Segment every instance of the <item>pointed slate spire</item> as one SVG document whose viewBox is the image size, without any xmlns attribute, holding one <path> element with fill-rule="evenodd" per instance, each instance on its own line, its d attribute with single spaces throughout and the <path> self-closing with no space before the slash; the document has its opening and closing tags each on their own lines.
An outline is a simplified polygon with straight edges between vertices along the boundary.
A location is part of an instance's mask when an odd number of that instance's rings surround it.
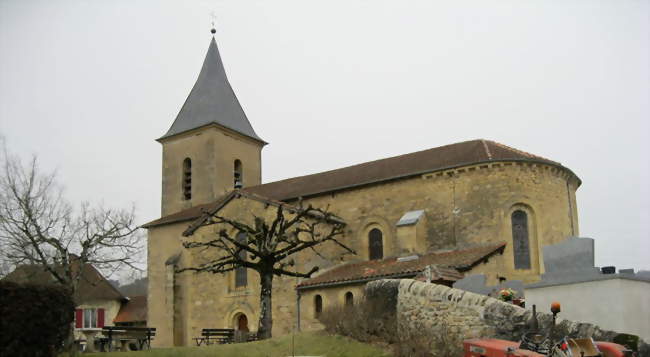
<svg viewBox="0 0 650 357">
<path fill-rule="evenodd" d="M 157 140 L 160 140 L 194 129 L 209 125 L 214 123 L 266 144 L 255 132 L 247 118 L 226 76 L 225 70 L 214 37 L 211 41 L 200 73 L 194 86 L 175 120 L 167 133 Z"/>
</svg>

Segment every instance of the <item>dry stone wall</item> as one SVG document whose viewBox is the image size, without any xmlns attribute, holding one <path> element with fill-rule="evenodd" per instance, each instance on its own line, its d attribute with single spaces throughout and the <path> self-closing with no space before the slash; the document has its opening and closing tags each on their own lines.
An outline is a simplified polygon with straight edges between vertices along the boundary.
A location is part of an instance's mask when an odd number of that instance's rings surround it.
<svg viewBox="0 0 650 357">
<path fill-rule="evenodd" d="M 369 303 L 374 303 L 381 299 L 384 306 L 383 312 L 390 317 L 394 317 L 397 322 L 396 330 L 402 333 L 416 332 L 426 330 L 434 331 L 442 326 L 448 331 L 459 334 L 464 338 L 490 337 L 518 341 L 532 324 L 532 312 L 528 310 L 491 297 L 435 284 L 421 282 L 409 279 L 388 279 L 368 283 L 366 287 L 366 298 Z M 576 338 L 592 337 L 596 340 L 612 341 L 618 332 L 604 330 L 594 324 L 575 322 L 559 318 L 551 339 L 556 340 L 565 336 Z M 537 318 L 542 332 L 548 332 L 552 322 L 551 313 L 537 312 Z M 640 356 L 648 356 L 649 346 L 640 340 Z"/>
</svg>

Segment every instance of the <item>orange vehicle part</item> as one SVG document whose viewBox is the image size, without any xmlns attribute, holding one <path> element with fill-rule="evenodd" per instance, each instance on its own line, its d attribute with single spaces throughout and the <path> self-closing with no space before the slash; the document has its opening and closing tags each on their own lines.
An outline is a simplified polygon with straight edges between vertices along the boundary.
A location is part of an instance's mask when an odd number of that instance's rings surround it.
<svg viewBox="0 0 650 357">
<path fill-rule="evenodd" d="M 596 341 L 595 343 L 598 348 L 604 357 L 627 357 L 633 355 L 632 351 L 621 345 L 616 343 L 608 342 L 604 342 Z"/>
<path fill-rule="evenodd" d="M 510 341 L 498 339 L 470 339 L 463 342 L 464 352 L 464 357 L 544 357 L 546 356 L 529 350 L 519 349 L 519 342 Z M 620 344 L 609 342 L 596 341 L 595 344 L 598 354 L 602 353 L 602 357 L 630 357 L 634 356 L 633 352 Z"/>
<path fill-rule="evenodd" d="M 515 342 L 497 339 L 470 339 L 463 342 L 464 352 L 464 357 L 504 357 L 508 356 L 515 357 L 544 357 L 545 355 L 531 351 L 519 349 L 519 342 Z"/>
</svg>

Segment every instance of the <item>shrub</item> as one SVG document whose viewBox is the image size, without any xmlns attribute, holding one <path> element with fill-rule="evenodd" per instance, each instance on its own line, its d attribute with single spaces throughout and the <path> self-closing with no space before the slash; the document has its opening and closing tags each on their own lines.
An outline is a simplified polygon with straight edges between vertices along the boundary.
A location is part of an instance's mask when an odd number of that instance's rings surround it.
<svg viewBox="0 0 650 357">
<path fill-rule="evenodd" d="M 38 357 L 53 356 L 60 350 L 65 340 L 69 335 L 75 306 L 70 294 L 67 290 L 56 286 L 42 286 L 0 281 L 0 334 L 0 357 L 11 356 Z"/>
<path fill-rule="evenodd" d="M 319 317 L 320 322 L 325 326 L 326 331 L 331 333 L 350 337 L 361 342 L 373 342 L 382 341 L 388 343 L 393 343 L 397 341 L 395 334 L 396 328 L 396 322 L 393 316 L 382 313 L 381 306 L 361 300 L 361 301 L 353 306 L 335 306 L 323 311 Z"/>
</svg>

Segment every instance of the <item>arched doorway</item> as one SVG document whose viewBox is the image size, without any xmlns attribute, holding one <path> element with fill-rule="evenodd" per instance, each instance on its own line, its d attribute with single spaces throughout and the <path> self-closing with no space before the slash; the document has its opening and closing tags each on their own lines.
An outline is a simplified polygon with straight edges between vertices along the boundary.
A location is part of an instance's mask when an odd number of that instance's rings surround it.
<svg viewBox="0 0 650 357">
<path fill-rule="evenodd" d="M 235 329 L 239 331 L 248 332 L 249 332 L 248 321 L 247 317 L 245 314 L 241 313 L 242 314 L 237 315 L 235 321 Z"/>
</svg>

